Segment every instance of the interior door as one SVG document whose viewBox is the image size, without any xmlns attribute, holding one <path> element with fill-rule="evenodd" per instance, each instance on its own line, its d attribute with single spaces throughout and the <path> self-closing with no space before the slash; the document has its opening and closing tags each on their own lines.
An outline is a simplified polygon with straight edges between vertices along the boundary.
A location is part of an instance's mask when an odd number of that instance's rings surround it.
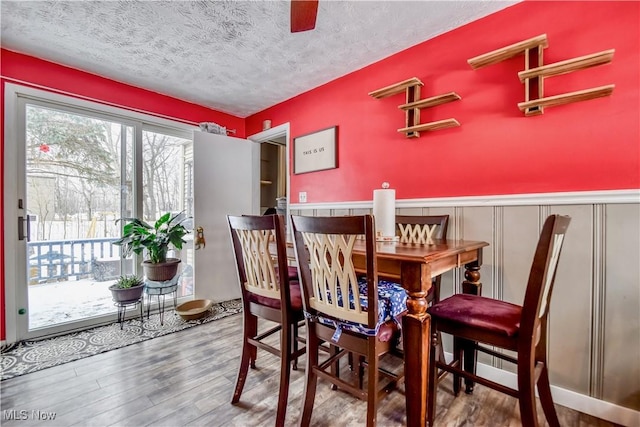
<svg viewBox="0 0 640 427">
<path fill-rule="evenodd" d="M 259 214 L 260 200 L 260 144 L 248 140 L 196 131 L 194 135 L 194 221 L 195 227 L 202 227 L 206 244 L 195 252 L 194 277 L 195 298 L 211 299 L 217 302 L 240 298 L 240 292 L 226 216 L 233 215 Z"/>
</svg>

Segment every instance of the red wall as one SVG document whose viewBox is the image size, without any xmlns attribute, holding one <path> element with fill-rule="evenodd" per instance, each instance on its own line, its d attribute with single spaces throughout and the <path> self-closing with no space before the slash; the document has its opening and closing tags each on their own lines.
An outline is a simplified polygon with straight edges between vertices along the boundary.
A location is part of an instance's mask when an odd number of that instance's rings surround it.
<svg viewBox="0 0 640 427">
<path fill-rule="evenodd" d="M 245 120 L 225 113 L 167 96 L 107 79 L 99 76 L 7 50 L 0 49 L 0 69 L 2 76 L 0 82 L 2 93 L 2 108 L 4 108 L 4 90 L 6 81 L 48 88 L 57 91 L 75 95 L 79 98 L 87 98 L 113 105 L 188 122 L 214 122 L 231 129 L 235 129 L 239 137 L 245 137 Z M 0 291 L 0 339 L 5 339 L 4 265 L 4 261 L 0 265 L 1 282 Z M 1 114 L 2 127 L 0 131 L 2 138 L 2 149 L 0 153 L 0 165 L 4 165 L 3 155 L 4 151 L 4 114 Z M 3 225 L 0 229 L 0 260 L 4 260 L 4 240 Z M 0 188 L 4 189 L 3 178 L 4 174 L 0 172 Z M 0 202 L 4 218 L 3 196 Z"/>
<path fill-rule="evenodd" d="M 335 125 L 339 126 L 338 169 L 291 176 L 291 193 L 295 202 L 298 191 L 307 191 L 308 202 L 372 200 L 372 190 L 388 180 L 400 199 L 433 197 L 640 188 L 640 54 L 638 21 L 640 6 L 639 2 L 547 2 L 527 1 L 423 43 L 247 118 L 243 119 L 90 74 L 2 49 L 1 53 L 2 91 L 6 77 L 119 105 L 194 122 L 212 121 L 237 130 L 240 137 L 261 131 L 263 119 L 271 119 L 274 126 L 290 121 L 292 137 Z M 617 49 L 612 64 L 546 79 L 546 96 L 615 83 L 613 96 L 547 109 L 543 116 L 524 117 L 515 105 L 525 98 L 517 74 L 523 67 L 523 58 L 516 58 L 475 71 L 468 66 L 467 59 L 543 33 L 548 34 L 549 48 L 545 50 L 545 64 L 613 48 Z M 422 98 L 456 90 L 462 100 L 422 111 L 422 122 L 455 117 L 462 127 L 424 133 L 417 139 L 407 139 L 395 130 L 404 126 L 404 115 L 396 106 L 404 102 L 402 94 L 378 101 L 366 95 L 371 91 L 414 76 L 423 80 Z M 0 320 L 4 320 L 4 271 L 2 277 Z M 5 338 L 4 324 L 0 325 L 0 337 Z"/>
<path fill-rule="evenodd" d="M 371 200 L 372 190 L 388 180 L 400 199 L 471 195 L 484 195 L 640 188 L 639 121 L 639 75 L 639 2 L 551 2 L 526 1 L 425 42 L 247 118 L 247 134 L 259 133 L 263 119 L 271 119 L 273 126 L 290 121 L 292 137 L 338 125 L 338 169 L 291 176 L 291 202 L 297 202 L 298 191 L 306 191 L 308 203 Z M 545 96 L 612 84 L 616 85 L 613 96 L 546 109 L 542 116 L 525 117 L 516 106 L 524 99 L 524 89 L 516 74 L 525 67 L 523 56 L 473 71 L 466 59 L 539 35 L 547 33 L 549 46 L 544 53 L 545 64 L 615 48 L 613 63 L 546 79 Z M 421 111 L 422 123 L 453 117 L 460 121 L 461 127 L 423 133 L 418 139 L 407 139 L 395 130 L 404 126 L 404 114 L 396 106 L 405 102 L 403 94 L 379 100 L 369 97 L 366 93 L 415 76 L 423 81 L 422 98 L 454 91 L 461 96 L 461 100 Z"/>
</svg>

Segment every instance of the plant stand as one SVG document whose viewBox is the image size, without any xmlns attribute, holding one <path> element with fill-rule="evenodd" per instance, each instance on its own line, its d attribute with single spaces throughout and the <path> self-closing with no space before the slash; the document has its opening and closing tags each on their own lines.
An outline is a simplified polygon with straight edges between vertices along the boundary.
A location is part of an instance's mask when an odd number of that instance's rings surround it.
<svg viewBox="0 0 640 427">
<path fill-rule="evenodd" d="M 137 300 L 123 301 L 114 301 L 114 305 L 118 308 L 117 315 L 118 322 L 122 331 L 123 327 L 123 323 L 125 318 L 127 307 L 132 307 L 134 310 L 138 305 L 140 309 L 140 316 L 141 328 L 144 329 L 143 322 L 143 296 L 141 295 Z"/>
<path fill-rule="evenodd" d="M 145 292 L 148 298 L 147 305 L 147 317 L 149 320 L 150 312 L 150 308 L 153 296 L 156 296 L 158 305 L 158 309 L 160 317 L 160 325 L 163 326 L 166 297 L 169 295 L 173 295 L 173 308 L 177 308 L 177 289 L 180 276 L 180 273 L 171 279 L 166 281 L 160 281 L 162 282 L 147 280 L 145 277 Z"/>
</svg>

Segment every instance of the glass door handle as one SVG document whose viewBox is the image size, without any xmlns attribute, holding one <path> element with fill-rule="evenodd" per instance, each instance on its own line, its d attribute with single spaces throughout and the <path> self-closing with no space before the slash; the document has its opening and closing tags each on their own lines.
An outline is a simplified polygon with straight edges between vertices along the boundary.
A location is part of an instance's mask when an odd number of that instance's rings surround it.
<svg viewBox="0 0 640 427">
<path fill-rule="evenodd" d="M 19 216 L 18 219 L 18 240 L 23 241 L 21 240 L 25 240 L 25 236 L 24 229 L 25 219 L 23 216 Z"/>
<path fill-rule="evenodd" d="M 24 240 L 26 239 L 28 243 L 30 240 L 30 217 L 28 214 L 27 217 L 19 216 L 18 219 L 18 240 Z M 26 223 L 26 235 L 25 232 L 25 221 Z"/>
</svg>

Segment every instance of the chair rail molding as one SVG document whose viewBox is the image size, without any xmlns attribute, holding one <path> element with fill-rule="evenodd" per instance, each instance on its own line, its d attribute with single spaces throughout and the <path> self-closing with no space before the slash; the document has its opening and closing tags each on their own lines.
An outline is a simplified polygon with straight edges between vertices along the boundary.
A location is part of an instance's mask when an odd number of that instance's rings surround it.
<svg viewBox="0 0 640 427">
<path fill-rule="evenodd" d="M 429 207 L 464 207 L 487 206 L 516 206 L 549 205 L 598 204 L 617 204 L 640 203 L 640 189 L 626 189 L 622 190 L 609 190 L 568 192 L 538 193 L 503 195 L 446 197 L 436 198 L 396 199 L 396 209 L 402 208 Z M 374 206 L 372 200 L 364 201 L 327 202 L 313 203 L 292 203 L 289 208 L 303 211 L 319 209 L 370 209 Z"/>
</svg>

